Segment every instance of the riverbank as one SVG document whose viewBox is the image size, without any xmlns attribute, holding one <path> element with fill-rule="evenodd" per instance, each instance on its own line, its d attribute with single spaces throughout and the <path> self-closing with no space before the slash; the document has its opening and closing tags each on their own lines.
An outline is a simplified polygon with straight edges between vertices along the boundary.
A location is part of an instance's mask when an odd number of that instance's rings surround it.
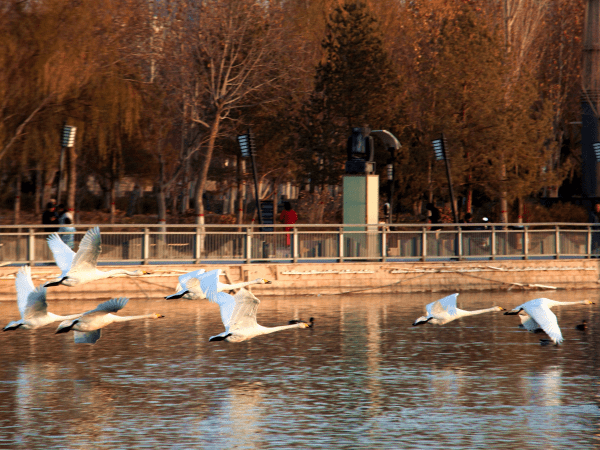
<svg viewBox="0 0 600 450">
<path fill-rule="evenodd" d="M 178 276 L 201 267 L 207 270 L 221 269 L 225 276 L 220 280 L 231 284 L 265 277 L 273 283 L 268 285 L 253 285 L 252 290 L 258 297 L 274 295 L 288 297 L 346 294 L 412 293 L 421 292 L 533 290 L 600 289 L 600 262 L 595 259 L 575 260 L 503 260 L 468 262 L 459 261 L 414 263 L 400 262 L 369 262 L 351 263 L 253 264 L 223 265 L 217 264 L 195 265 L 148 265 L 128 268 L 141 268 L 151 273 L 141 277 L 121 277 L 97 281 L 74 287 L 57 286 L 48 289 L 48 300 L 59 299 L 69 300 L 120 297 L 151 299 L 163 298 L 175 292 Z M 19 267 L 0 267 L 0 301 L 15 301 L 15 276 Z M 34 266 L 32 270 L 32 278 L 36 286 L 56 277 L 60 272 L 56 266 Z M 110 270 L 110 266 L 103 266 L 101 270 Z"/>
</svg>

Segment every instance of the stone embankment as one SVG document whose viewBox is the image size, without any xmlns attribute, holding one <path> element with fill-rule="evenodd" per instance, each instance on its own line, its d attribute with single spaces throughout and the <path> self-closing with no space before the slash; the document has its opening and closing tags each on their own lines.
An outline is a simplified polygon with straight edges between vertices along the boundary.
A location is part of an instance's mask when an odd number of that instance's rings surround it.
<svg viewBox="0 0 600 450">
<path fill-rule="evenodd" d="M 600 260 L 576 260 L 504 260 L 465 262 L 460 261 L 415 263 L 399 262 L 375 262 L 319 264 L 315 263 L 292 264 L 194 265 L 159 265 L 139 266 L 151 273 L 142 277 L 121 277 L 93 282 L 71 288 L 63 286 L 48 288 L 48 299 L 62 299 L 67 300 L 124 297 L 146 299 L 160 299 L 176 291 L 177 276 L 202 267 L 208 270 L 219 268 L 224 272 L 221 282 L 235 283 L 263 277 L 274 282 L 269 285 L 253 285 L 251 289 L 258 296 L 276 295 L 293 297 L 314 295 L 443 292 L 515 290 L 600 289 Z M 15 276 L 19 267 L 0 267 L 0 301 L 15 301 Z M 53 278 L 59 274 L 57 266 L 36 266 L 32 268 L 33 284 L 38 285 Z M 103 271 L 112 267 L 102 266 Z"/>
</svg>

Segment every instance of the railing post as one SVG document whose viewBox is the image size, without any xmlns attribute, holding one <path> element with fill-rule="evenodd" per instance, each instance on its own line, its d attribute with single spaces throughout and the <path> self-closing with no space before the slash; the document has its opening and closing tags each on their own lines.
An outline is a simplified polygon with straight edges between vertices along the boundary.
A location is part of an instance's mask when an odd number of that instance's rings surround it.
<svg viewBox="0 0 600 450">
<path fill-rule="evenodd" d="M 560 257 L 560 232 L 560 228 L 557 224 L 555 227 L 556 254 L 556 259 L 559 259 Z"/>
<path fill-rule="evenodd" d="M 34 229 L 30 228 L 29 230 L 27 242 L 27 249 L 29 265 L 32 267 L 35 265 L 35 240 Z"/>
<path fill-rule="evenodd" d="M 252 257 L 252 234 L 253 230 L 251 226 L 247 226 L 246 229 L 246 256 L 245 254 L 246 263 L 251 263 Z"/>
<path fill-rule="evenodd" d="M 589 259 L 591 258 L 592 248 L 592 237 L 591 228 L 589 225 L 587 228 L 587 258 Z"/>
<path fill-rule="evenodd" d="M 197 224 L 196 227 L 195 245 L 194 248 L 194 259 L 197 264 L 199 264 L 201 260 L 201 255 L 202 243 L 201 241 L 202 237 L 201 232 L 201 228 L 200 224 Z"/>
<path fill-rule="evenodd" d="M 148 228 L 144 228 L 144 233 L 142 251 L 142 256 L 143 264 L 148 264 L 150 253 L 150 237 L 149 230 Z"/>
<path fill-rule="evenodd" d="M 344 238 L 343 227 L 339 227 L 338 248 L 339 246 L 339 262 L 343 262 L 344 260 Z"/>
<path fill-rule="evenodd" d="M 463 260 L 463 244 L 462 231 L 462 227 L 458 225 L 457 240 L 458 238 L 457 247 L 457 256 L 459 260 Z"/>
<path fill-rule="evenodd" d="M 494 260 L 496 255 L 496 227 L 492 225 L 491 230 L 491 240 L 490 244 L 491 248 L 491 259 Z"/>
<path fill-rule="evenodd" d="M 523 245 L 524 259 L 527 260 L 528 258 L 529 237 L 528 228 L 525 224 L 524 228 L 523 241 Z"/>
<path fill-rule="evenodd" d="M 298 263 L 298 229 L 294 226 L 292 232 L 293 233 L 292 238 L 293 236 L 292 245 L 292 258 L 294 263 Z"/>
<path fill-rule="evenodd" d="M 422 230 L 422 258 L 421 258 L 423 262 L 426 261 L 427 253 L 427 238 L 426 227 L 423 227 Z"/>
<path fill-rule="evenodd" d="M 387 228 L 384 224 L 381 229 L 381 247 L 382 261 L 385 262 L 387 261 Z"/>
</svg>

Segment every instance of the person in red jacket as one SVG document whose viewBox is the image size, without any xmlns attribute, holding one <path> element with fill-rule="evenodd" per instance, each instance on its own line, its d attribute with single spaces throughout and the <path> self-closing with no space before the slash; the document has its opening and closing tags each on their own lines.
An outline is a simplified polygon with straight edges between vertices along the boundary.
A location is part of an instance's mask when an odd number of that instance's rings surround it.
<svg viewBox="0 0 600 450">
<path fill-rule="evenodd" d="M 297 213 L 292 209 L 290 202 L 285 201 L 284 204 L 284 209 L 281 213 L 280 217 L 280 221 L 284 224 L 288 224 L 290 225 L 295 224 L 298 219 Z M 287 246 L 291 245 L 291 237 L 289 233 L 287 236 Z M 291 231 L 294 227 L 285 227 L 285 231 Z"/>
</svg>

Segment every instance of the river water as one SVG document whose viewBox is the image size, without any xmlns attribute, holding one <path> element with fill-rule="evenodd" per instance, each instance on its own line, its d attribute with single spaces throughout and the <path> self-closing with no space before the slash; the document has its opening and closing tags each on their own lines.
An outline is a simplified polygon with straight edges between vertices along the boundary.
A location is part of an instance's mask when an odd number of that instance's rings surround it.
<svg viewBox="0 0 600 450">
<path fill-rule="evenodd" d="M 223 330 L 217 305 L 203 301 L 132 300 L 119 314 L 129 315 L 159 312 L 166 318 L 108 325 L 96 345 L 74 344 L 72 333 L 55 335 L 56 324 L 37 330 L 22 330 L 0 333 L 0 448 L 13 449 L 291 449 L 517 449 L 587 449 L 600 447 L 600 291 L 462 293 L 458 303 L 462 309 L 478 309 L 498 305 L 509 309 L 529 299 L 544 296 L 565 301 L 590 298 L 597 304 L 555 307 L 565 341 L 560 347 L 539 345 L 543 335 L 518 329 L 519 318 L 495 312 L 461 319 L 443 326 L 411 326 L 426 304 L 446 294 L 319 296 L 292 299 L 264 297 L 258 312 L 258 322 L 268 327 L 285 323 L 290 319 L 315 317 L 314 328 L 287 330 L 240 343 L 208 342 L 208 338 Z M 58 315 L 92 309 L 98 302 L 52 302 L 48 309 Z M 16 302 L 0 303 L 1 326 L 18 317 Z M 585 318 L 589 328 L 584 332 L 574 329 Z"/>
</svg>

